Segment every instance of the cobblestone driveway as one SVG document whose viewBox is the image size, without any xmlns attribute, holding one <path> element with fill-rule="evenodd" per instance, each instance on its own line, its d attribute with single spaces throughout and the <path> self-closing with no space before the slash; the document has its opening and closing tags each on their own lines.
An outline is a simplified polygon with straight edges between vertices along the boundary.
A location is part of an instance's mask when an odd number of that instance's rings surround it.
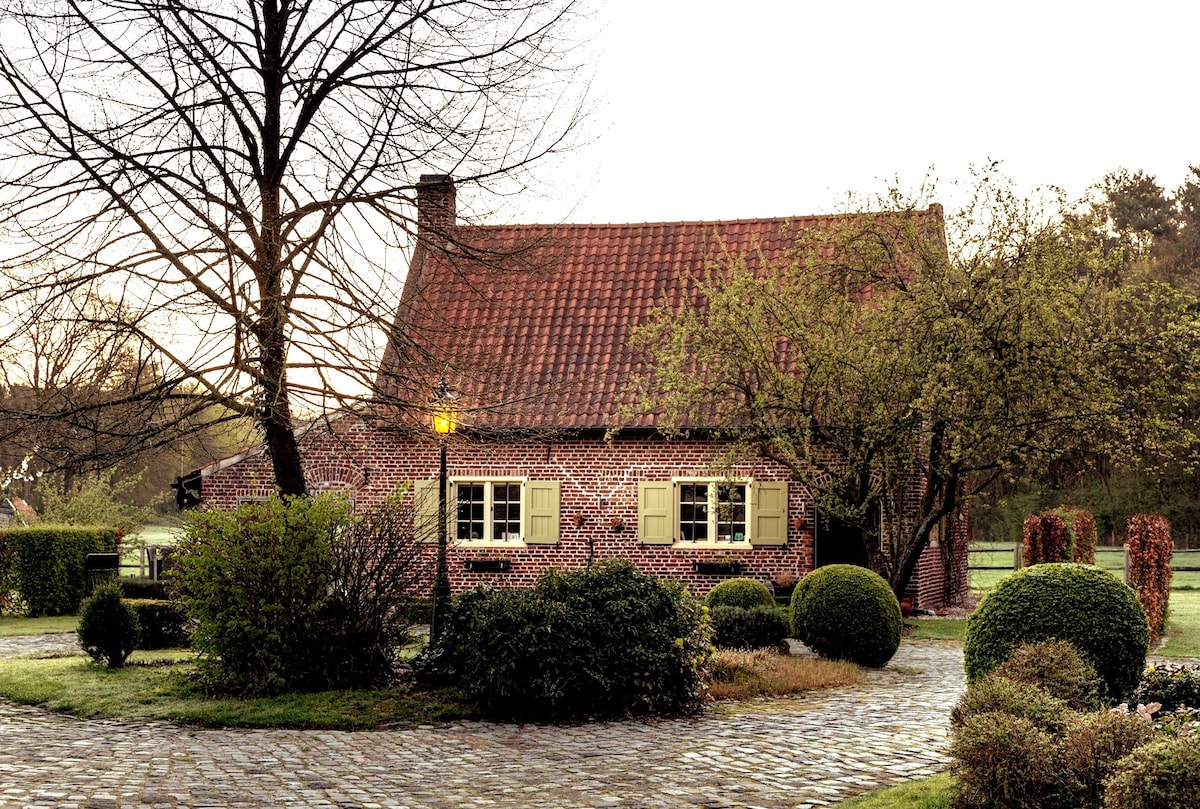
<svg viewBox="0 0 1200 809">
<path fill-rule="evenodd" d="M 0 807 L 172 808 L 177 807 L 547 807 L 809 807 L 826 805 L 874 788 L 934 773 L 945 767 L 949 710 L 963 689 L 960 646 L 906 642 L 887 670 L 868 672 L 864 684 L 793 699 L 773 700 L 695 719 L 591 724 L 565 728 L 465 723 L 446 727 L 364 732 L 202 730 L 110 721 L 82 721 L 0 701 Z M 0 655 L 31 654 L 74 641 L 72 637 L 0 640 Z"/>
</svg>

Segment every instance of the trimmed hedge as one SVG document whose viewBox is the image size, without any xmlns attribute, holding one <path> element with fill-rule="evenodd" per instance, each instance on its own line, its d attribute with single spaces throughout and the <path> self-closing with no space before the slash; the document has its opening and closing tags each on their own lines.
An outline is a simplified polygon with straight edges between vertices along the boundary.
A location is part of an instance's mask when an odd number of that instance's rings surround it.
<svg viewBox="0 0 1200 809">
<path fill-rule="evenodd" d="M 1071 549 L 1071 558 L 1063 561 L 1072 561 L 1084 564 L 1095 564 L 1095 553 L 1097 541 L 1097 532 L 1095 518 L 1091 512 L 1081 509 L 1067 507 L 1054 510 L 1052 513 L 1061 516 L 1065 523 L 1068 531 L 1068 544 Z"/>
<path fill-rule="evenodd" d="M 713 643 L 717 648 L 730 649 L 753 649 L 778 647 L 787 636 L 790 627 L 786 613 L 773 604 L 769 606 L 759 605 L 748 609 L 737 606 L 721 605 L 710 608 L 710 618 L 713 634 Z"/>
<path fill-rule="evenodd" d="M 1141 676 L 1150 641 L 1146 615 L 1131 589 L 1105 570 L 1074 563 L 1050 563 L 1027 568 L 1004 579 L 984 597 L 975 612 L 968 617 L 964 647 L 964 665 L 969 683 L 980 679 L 1001 664 L 1019 644 L 1058 638 L 1070 642 L 1095 668 L 1105 684 L 1104 700 L 1114 703 L 1126 700 L 1136 687 Z"/>
<path fill-rule="evenodd" d="M 874 571 L 854 565 L 836 564 L 819 568 L 803 577 L 793 592 L 790 615 L 793 635 L 822 657 L 846 660 L 869 667 L 882 667 L 893 656 L 901 643 L 902 617 L 899 602 L 887 582 Z"/>
<path fill-rule="evenodd" d="M 747 610 L 760 606 L 771 606 L 775 603 L 773 593 L 761 582 L 748 578 L 732 578 L 723 581 L 716 585 L 707 595 L 706 602 L 710 609 L 720 606 L 728 606 L 739 607 Z"/>
<path fill-rule="evenodd" d="M 1171 565 L 1173 546 L 1169 522 L 1164 516 L 1152 514 L 1142 514 L 1129 517 L 1127 521 L 1127 542 L 1129 554 L 1129 581 L 1147 615 L 1152 635 L 1155 639 L 1160 636 L 1166 620 L 1172 574 Z"/>
<path fill-rule="evenodd" d="M 148 650 L 187 647 L 191 641 L 187 618 L 178 602 L 150 599 L 130 599 L 125 602 L 133 611 L 141 628 L 141 635 L 136 648 Z"/>
<path fill-rule="evenodd" d="M 17 600 L 29 617 L 72 615 L 77 613 L 83 600 L 93 590 L 84 566 L 88 553 L 113 553 L 119 548 L 116 529 L 102 527 L 46 526 L 0 529 L 0 561 L 6 560 L 8 569 L 0 572 L 0 582 L 15 590 Z"/>
</svg>

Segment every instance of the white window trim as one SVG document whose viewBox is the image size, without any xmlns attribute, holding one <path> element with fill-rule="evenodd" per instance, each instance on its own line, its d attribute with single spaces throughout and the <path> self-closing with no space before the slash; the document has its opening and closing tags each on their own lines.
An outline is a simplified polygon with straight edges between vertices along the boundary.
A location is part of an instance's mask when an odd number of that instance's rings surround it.
<svg viewBox="0 0 1200 809">
<path fill-rule="evenodd" d="M 527 496 L 529 476 L 456 475 L 447 477 L 447 510 L 448 532 L 451 542 L 458 548 L 526 548 L 526 538 L 523 533 L 528 505 Z M 519 484 L 521 488 L 521 497 L 520 501 L 522 534 L 515 540 L 500 540 L 488 538 L 475 540 L 457 538 L 457 487 L 459 483 L 478 484 L 485 484 L 485 524 L 490 524 L 494 505 L 491 484 Z"/>
<path fill-rule="evenodd" d="M 674 490 L 674 510 L 672 517 L 675 540 L 673 547 L 684 549 L 748 549 L 752 548 L 751 535 L 754 517 L 754 482 L 752 478 L 738 478 L 695 476 L 671 477 Z M 710 488 L 709 503 L 709 539 L 701 541 L 691 541 L 682 539 L 679 496 L 680 486 L 699 483 L 741 485 L 746 487 L 745 530 L 742 541 L 733 540 L 723 541 L 716 539 L 717 510 L 715 506 L 715 490 Z"/>
</svg>

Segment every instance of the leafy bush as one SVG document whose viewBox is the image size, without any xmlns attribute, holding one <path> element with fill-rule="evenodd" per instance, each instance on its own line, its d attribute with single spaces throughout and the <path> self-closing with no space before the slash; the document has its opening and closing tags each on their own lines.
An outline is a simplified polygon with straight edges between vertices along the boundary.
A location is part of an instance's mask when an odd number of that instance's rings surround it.
<svg viewBox="0 0 1200 809">
<path fill-rule="evenodd" d="M 1120 760 L 1135 749 L 1151 741 L 1154 735 L 1152 725 L 1136 714 L 1124 714 L 1114 711 L 1101 711 L 1075 716 L 1070 723 L 1063 744 L 1063 763 L 1067 777 L 1065 785 L 1068 794 L 1063 802 L 1071 806 L 1096 807 L 1101 805 L 1104 793 L 1104 783 L 1112 774 Z"/>
<path fill-rule="evenodd" d="M 1021 644 L 1012 651 L 1007 659 L 996 668 L 992 673 L 1017 682 L 1036 686 L 1053 696 L 1064 701 L 1071 709 L 1078 711 L 1094 711 L 1101 707 L 1100 692 L 1102 682 L 1094 667 L 1068 642 L 1057 638 L 1044 641 Z"/>
<path fill-rule="evenodd" d="M 979 715 L 1000 713 L 1025 719 L 1041 730 L 1054 734 L 1060 733 L 1066 728 L 1071 712 L 1064 701 L 1047 693 L 1040 688 L 1021 683 L 994 673 L 971 684 L 951 712 L 951 724 L 953 728 L 960 728 L 972 718 Z"/>
<path fill-rule="evenodd" d="M 1152 742 L 1135 750 L 1119 762 L 1112 777 L 1107 783 L 1104 806 L 1108 809 L 1200 809 L 1200 737 L 1167 738 Z"/>
<path fill-rule="evenodd" d="M 1057 739 L 1024 717 L 995 712 L 970 716 L 955 734 L 950 747 L 955 784 L 953 790 L 953 805 L 958 809 L 1051 809 L 1061 788 L 1063 776 Z"/>
<path fill-rule="evenodd" d="M 785 613 L 776 607 L 773 602 L 771 606 L 760 605 L 748 609 L 737 606 L 725 605 L 710 607 L 710 614 L 714 646 L 723 649 L 759 649 L 779 646 L 789 632 L 788 620 Z"/>
<path fill-rule="evenodd" d="M 111 668 L 121 668 L 135 648 L 139 638 L 139 624 L 132 608 L 121 599 L 119 589 L 112 585 L 102 585 L 96 589 L 83 605 L 77 633 L 81 648 L 97 663 L 102 663 Z"/>
<path fill-rule="evenodd" d="M 532 589 L 488 590 L 483 588 L 457 596 L 437 647 L 430 650 L 417 667 L 423 679 L 457 685 L 486 717 L 497 719 L 546 720 L 649 714 L 677 714 L 697 711 L 701 704 L 700 671 L 710 652 L 704 606 L 677 583 L 655 581 L 621 559 L 592 568 L 568 573 L 547 570 Z"/>
<path fill-rule="evenodd" d="M 747 578 L 732 578 L 723 581 L 716 585 L 707 595 L 706 602 L 710 609 L 720 606 L 730 606 L 743 608 L 748 610 L 758 606 L 773 606 L 775 602 L 773 594 L 764 584 L 756 580 Z"/>
<path fill-rule="evenodd" d="M 1152 637 L 1157 638 L 1162 632 L 1166 619 L 1170 590 L 1173 545 L 1169 522 L 1160 515 L 1139 514 L 1129 517 L 1127 521 L 1127 541 L 1129 557 L 1129 579 L 1147 615 Z"/>
<path fill-rule="evenodd" d="M 899 603 L 886 581 L 872 570 L 852 565 L 839 564 L 822 567 L 804 576 L 794 589 L 791 605 L 792 634 L 821 656 L 846 660 L 870 667 L 882 667 L 893 656 L 900 644 L 902 619 Z"/>
<path fill-rule="evenodd" d="M 0 529 L 0 559 L 8 559 L 11 569 L 6 573 L 0 573 L 0 580 L 6 580 L 15 588 L 18 600 L 30 617 L 76 614 L 84 597 L 92 590 L 85 568 L 86 555 L 90 553 L 117 551 L 117 535 L 115 530 L 107 528 L 40 526 Z"/>
<path fill-rule="evenodd" d="M 200 654 L 198 666 L 210 686 L 250 695 L 302 690 L 366 687 L 382 683 L 394 674 L 395 654 L 406 638 L 400 606 L 411 592 L 428 585 L 429 564 L 414 538 L 412 515 L 394 502 L 361 517 L 354 517 L 345 501 L 325 495 L 314 498 L 278 498 L 244 505 L 233 512 L 197 512 L 189 519 L 184 540 L 176 547 L 174 577 L 186 612 L 195 625 L 191 644 Z"/>
<path fill-rule="evenodd" d="M 968 681 L 977 681 L 1003 662 L 1020 643 L 1058 638 L 1069 642 L 1094 666 L 1105 684 L 1102 698 L 1114 703 L 1125 700 L 1138 684 L 1149 645 L 1149 633 L 1145 615 L 1132 590 L 1106 571 L 1076 563 L 1040 564 L 1010 575 L 990 591 L 968 618 L 964 648 L 964 663 Z"/>
<path fill-rule="evenodd" d="M 125 603 L 133 610 L 141 630 L 137 648 L 148 650 L 189 646 L 190 640 L 187 618 L 180 605 L 171 601 L 147 599 L 129 599 Z"/>
<path fill-rule="evenodd" d="M 1191 708 L 1200 708 L 1200 668 L 1182 664 L 1163 663 L 1147 667 L 1131 701 L 1137 704 L 1159 703 L 1163 711 L 1174 711 L 1184 706 Z"/>
</svg>

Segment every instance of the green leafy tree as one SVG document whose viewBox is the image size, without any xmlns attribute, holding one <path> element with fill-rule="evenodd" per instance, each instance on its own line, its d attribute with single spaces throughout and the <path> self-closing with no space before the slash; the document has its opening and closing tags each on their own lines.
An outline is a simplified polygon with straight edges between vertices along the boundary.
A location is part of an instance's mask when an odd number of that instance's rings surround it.
<svg viewBox="0 0 1200 809">
<path fill-rule="evenodd" d="M 1015 196 L 1007 184 L 984 175 L 972 204 L 948 221 L 949 246 L 937 222 L 894 195 L 885 201 L 892 212 L 851 217 L 826 228 L 800 230 L 791 256 L 781 262 L 735 254 L 718 258 L 694 284 L 696 301 L 665 311 L 635 335 L 651 370 L 640 380 L 646 409 L 655 411 L 669 432 L 704 425 L 732 441 L 731 457 L 762 456 L 781 462 L 815 497 L 818 509 L 857 527 L 869 564 L 902 594 L 935 527 L 998 478 L 1043 466 L 1070 450 L 1135 444 L 1155 446 L 1165 454 L 1190 437 L 1178 405 L 1190 397 L 1198 325 L 1179 295 L 1163 286 L 1116 287 L 1109 256 L 1073 229 L 1060 199 L 1044 207 Z"/>
<path fill-rule="evenodd" d="M 141 475 L 116 479 L 113 470 L 76 479 L 71 487 L 64 484 L 62 475 L 42 476 L 35 487 L 43 502 L 40 518 L 47 523 L 67 525 L 107 526 L 115 528 L 122 534 L 132 533 L 153 520 L 156 513 L 152 507 L 135 505 L 128 496 L 141 482 Z"/>
</svg>

